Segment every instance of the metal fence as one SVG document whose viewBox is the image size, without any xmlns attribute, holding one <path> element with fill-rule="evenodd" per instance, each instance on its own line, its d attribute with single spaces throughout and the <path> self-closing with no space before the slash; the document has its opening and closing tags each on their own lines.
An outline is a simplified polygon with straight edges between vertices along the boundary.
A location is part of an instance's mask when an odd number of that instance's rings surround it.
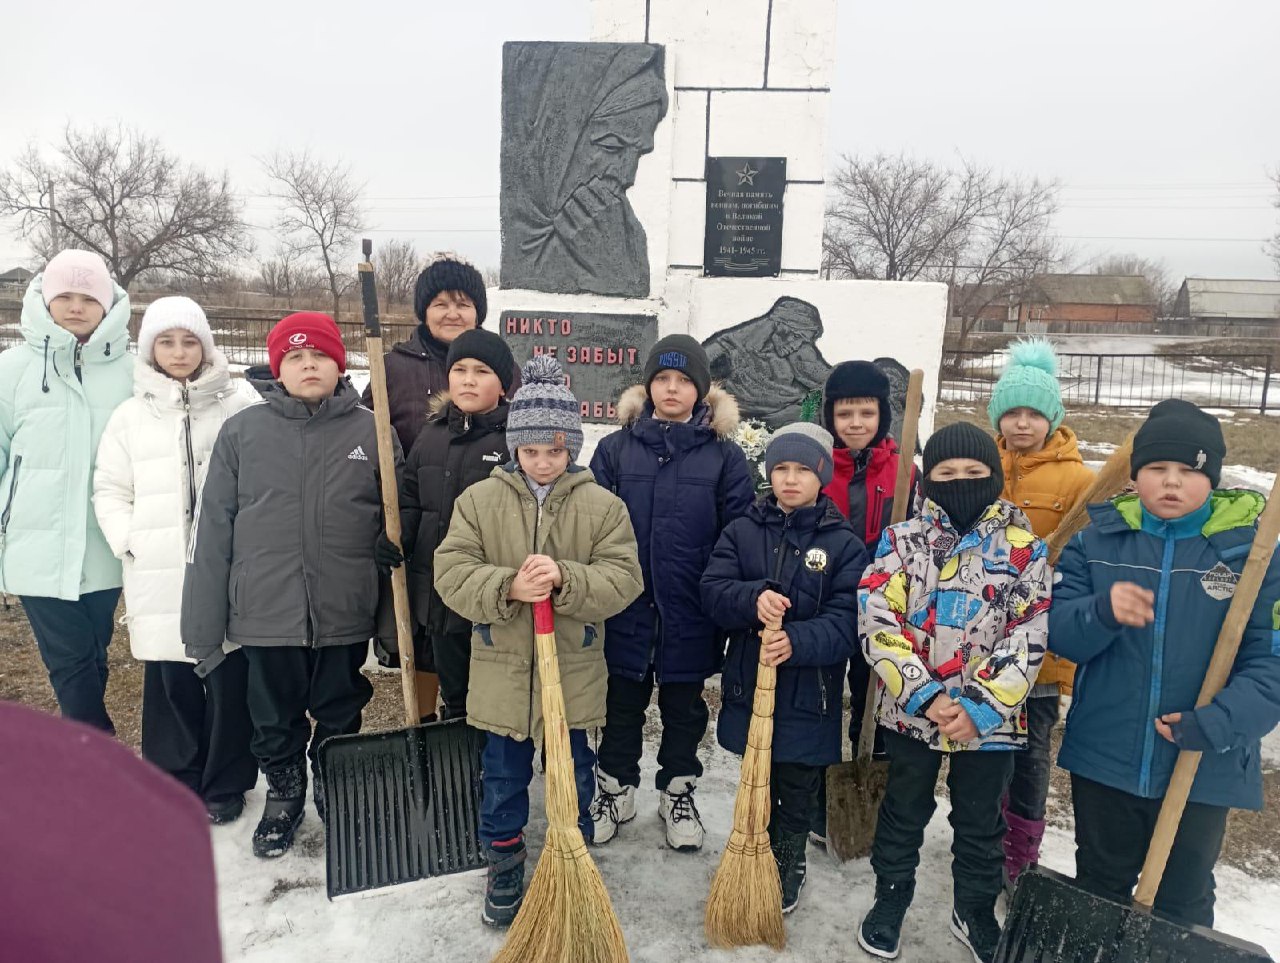
<svg viewBox="0 0 1280 963">
<path fill-rule="evenodd" d="M 1107 354 L 1059 353 L 1059 376 L 1064 402 L 1069 405 L 1145 408 L 1164 398 L 1180 397 L 1205 407 L 1267 411 L 1271 400 L 1272 357 L 1268 352 L 1195 355 L 1140 353 Z M 939 401 L 977 402 L 987 400 L 1006 363 L 1004 352 L 944 350 L 940 375 Z M 214 339 L 234 366 L 267 363 L 266 336 L 284 311 L 213 312 L 208 315 Z M 367 368 L 363 326 L 357 320 L 338 323 L 348 352 L 348 366 L 356 369 Z M 0 350 L 21 343 L 18 304 L 0 302 Z M 383 340 L 386 347 L 410 337 L 416 325 L 414 319 L 390 318 L 383 321 Z M 132 317 L 131 333 L 135 338 L 142 308 Z"/>
<path fill-rule="evenodd" d="M 1188 355 L 1174 354 L 1104 354 L 1058 353 L 1060 385 L 1066 405 L 1146 408 L 1161 400 L 1173 397 L 1183 398 L 1203 407 L 1268 411 L 1273 364 L 1269 353 Z M 1007 362 L 1002 352 L 944 351 L 940 381 L 939 401 L 975 402 L 988 399 Z"/>
<path fill-rule="evenodd" d="M 272 327 L 288 311 L 216 312 L 207 313 L 214 340 L 233 365 L 267 364 L 266 336 Z M 348 354 L 348 366 L 359 369 L 367 367 L 367 358 L 364 351 L 364 327 L 360 321 L 343 321 L 338 323 Z M 17 305 L 0 304 L 0 350 L 19 344 L 23 341 L 20 330 L 20 310 Z M 416 320 L 383 319 L 383 340 L 385 349 L 409 337 L 417 325 Z M 137 330 L 141 320 L 143 305 L 134 310 L 130 325 L 131 350 L 135 349 Z"/>
</svg>

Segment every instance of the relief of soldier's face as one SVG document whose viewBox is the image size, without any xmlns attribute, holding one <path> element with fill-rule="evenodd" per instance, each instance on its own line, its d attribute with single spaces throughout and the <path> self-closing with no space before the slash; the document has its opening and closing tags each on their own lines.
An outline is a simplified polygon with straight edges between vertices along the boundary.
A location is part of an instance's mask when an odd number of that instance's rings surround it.
<svg viewBox="0 0 1280 963">
<path fill-rule="evenodd" d="M 653 151 L 653 134 L 661 115 L 661 106 L 657 103 L 652 103 L 635 110 L 615 116 L 592 119 L 586 130 L 586 139 L 589 145 L 585 152 L 584 160 L 596 175 L 620 192 L 633 185 L 641 155 Z"/>
</svg>

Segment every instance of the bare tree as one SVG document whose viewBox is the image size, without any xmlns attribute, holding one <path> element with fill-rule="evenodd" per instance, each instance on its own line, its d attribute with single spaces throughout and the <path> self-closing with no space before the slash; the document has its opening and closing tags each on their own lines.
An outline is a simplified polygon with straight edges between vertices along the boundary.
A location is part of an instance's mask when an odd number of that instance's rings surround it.
<svg viewBox="0 0 1280 963">
<path fill-rule="evenodd" d="M 348 166 L 339 162 L 328 164 L 305 151 L 278 153 L 262 162 L 269 181 L 268 195 L 281 203 L 282 209 L 276 225 L 288 243 L 311 251 L 323 272 L 332 302 L 332 313 L 335 320 L 340 320 L 342 294 L 354 283 L 355 274 L 348 262 L 355 240 L 364 226 L 363 199 L 364 186 L 354 181 Z"/>
<path fill-rule="evenodd" d="M 419 258 L 412 240 L 391 239 L 378 247 L 374 254 L 374 263 L 378 289 L 388 305 L 411 303 L 417 276 L 419 272 Z"/>
<path fill-rule="evenodd" d="M 1163 261 L 1153 260 L 1133 253 L 1108 254 L 1094 263 L 1094 273 L 1099 275 L 1130 276 L 1142 276 L 1149 286 L 1156 305 L 1157 317 L 1166 317 L 1171 314 L 1177 291 L 1177 287 Z"/>
<path fill-rule="evenodd" d="M 155 138 L 118 127 L 74 128 L 68 124 L 51 160 L 46 158 L 34 142 L 0 175 L 0 214 L 17 217 L 23 235 L 44 260 L 68 246 L 90 250 L 101 255 L 116 280 L 127 289 L 140 274 L 149 270 L 198 279 L 217 277 L 247 242 L 241 202 L 232 191 L 227 173 L 213 176 L 170 155 Z"/>
<path fill-rule="evenodd" d="M 291 303 L 302 296 L 311 294 L 323 285 L 320 273 L 314 264 L 309 263 L 306 251 L 287 243 L 279 243 L 272 257 L 259 261 L 257 281 L 263 292 L 272 298 L 282 298 Z"/>
<path fill-rule="evenodd" d="M 993 304 L 1007 302 L 1020 295 L 1034 274 L 1047 270 L 1063 256 L 1051 231 L 1057 208 L 1058 183 L 999 175 L 963 159 L 955 170 L 904 156 L 880 155 L 867 159 L 844 156 L 834 178 L 837 196 L 827 212 L 824 228 L 823 270 L 826 277 L 943 281 L 949 285 L 950 316 L 961 319 L 960 348 L 964 346 L 977 321 Z"/>
<path fill-rule="evenodd" d="M 1275 264 L 1276 273 L 1280 276 L 1280 229 L 1267 244 L 1267 252 Z M 1273 202 L 1274 206 L 1280 209 L 1280 163 L 1269 174 L 1276 188 L 1276 196 Z"/>
</svg>

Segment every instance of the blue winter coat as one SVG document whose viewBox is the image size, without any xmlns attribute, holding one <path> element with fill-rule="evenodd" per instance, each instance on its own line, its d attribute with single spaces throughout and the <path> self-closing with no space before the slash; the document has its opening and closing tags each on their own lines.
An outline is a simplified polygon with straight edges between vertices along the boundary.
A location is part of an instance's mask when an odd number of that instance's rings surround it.
<svg viewBox="0 0 1280 963">
<path fill-rule="evenodd" d="M 617 494 L 625 502 L 636 534 L 645 592 L 624 611 L 607 622 L 605 653 L 610 673 L 642 681 L 652 666 L 658 682 L 701 682 L 719 670 L 724 637 L 704 610 L 699 595 L 699 581 L 721 531 L 749 508 L 755 495 L 745 454 L 731 438 L 738 425 L 738 407 L 732 396 L 714 386 L 687 424 L 655 420 L 644 386 L 634 386 L 623 393 L 617 406 L 623 429 L 602 439 L 589 465 L 599 484 Z"/>
<path fill-rule="evenodd" d="M 1155 731 L 1153 720 L 1164 713 L 1192 711 L 1238 576 L 1246 561 L 1264 499 L 1255 492 L 1216 491 L 1201 510 L 1167 523 L 1146 513 L 1134 494 L 1089 509 L 1093 524 L 1071 541 L 1060 557 L 1050 613 L 1049 648 L 1078 664 L 1073 700 L 1057 764 L 1075 774 L 1144 798 L 1163 797 L 1179 750 Z M 1228 685 L 1195 716 L 1215 751 L 1204 753 L 1190 797 L 1191 802 L 1256 810 L 1262 807 L 1260 741 L 1280 720 L 1280 558 L 1272 562 L 1254 607 Z M 1155 593 L 1155 622 L 1141 629 L 1120 626 L 1113 618 L 1109 597 L 1112 584 L 1133 581 Z"/>
<path fill-rule="evenodd" d="M 717 624 L 731 633 L 721 679 L 722 704 L 716 733 L 722 746 L 741 755 L 745 750 L 758 667 L 760 622 L 757 617 L 757 598 L 766 587 L 786 595 L 792 602 L 782 621 L 794 650 L 790 658 L 778 666 L 772 749 L 774 761 L 823 766 L 841 761 L 843 686 L 846 667 L 857 646 L 857 598 L 859 581 L 869 561 L 864 545 L 830 498 L 821 494 L 815 506 L 784 514 L 771 494 L 753 505 L 745 516 L 731 523 L 719 540 L 700 584 L 704 607 Z"/>
</svg>

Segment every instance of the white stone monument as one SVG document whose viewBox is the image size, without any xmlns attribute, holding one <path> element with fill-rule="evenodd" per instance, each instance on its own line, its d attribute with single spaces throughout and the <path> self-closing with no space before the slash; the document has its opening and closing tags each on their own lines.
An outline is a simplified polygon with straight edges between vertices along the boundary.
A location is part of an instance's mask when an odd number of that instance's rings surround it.
<svg viewBox="0 0 1280 963">
<path fill-rule="evenodd" d="M 642 155 L 627 198 L 647 237 L 650 285 L 647 297 L 611 297 L 502 288 L 489 291 L 490 315 L 563 312 L 657 317 L 657 337 L 684 331 L 705 342 L 718 332 L 739 329 L 714 340 L 722 345 L 744 340 L 749 348 L 753 329 L 765 337 L 772 319 L 788 313 L 821 320 L 816 347 L 825 366 L 846 360 L 888 357 L 925 372 L 925 408 L 921 425 L 922 438 L 931 428 L 945 321 L 946 293 L 943 284 L 820 280 L 830 87 L 834 73 L 837 0 L 592 0 L 592 42 L 661 45 L 668 105 L 652 136 L 652 150 Z M 776 278 L 706 277 L 704 261 L 708 157 L 762 157 L 787 159 L 782 216 L 781 268 Z M 609 425 L 589 425 L 583 463 Z M 762 366 L 780 364 L 779 381 L 790 374 L 771 349 L 760 353 Z M 576 363 L 594 364 L 596 353 L 575 351 L 574 362 L 565 364 L 572 378 Z M 813 331 L 806 319 L 796 330 Z"/>
</svg>

